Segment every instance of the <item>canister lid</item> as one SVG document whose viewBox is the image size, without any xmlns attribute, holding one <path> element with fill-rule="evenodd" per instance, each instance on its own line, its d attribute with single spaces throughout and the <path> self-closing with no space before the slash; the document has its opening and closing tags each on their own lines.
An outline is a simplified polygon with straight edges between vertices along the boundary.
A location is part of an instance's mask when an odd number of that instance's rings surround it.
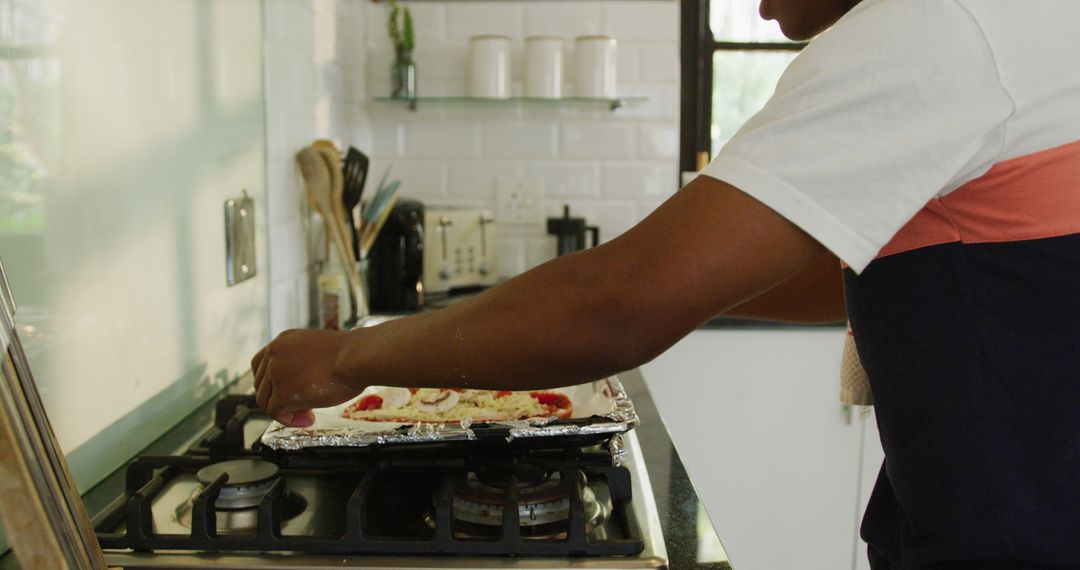
<svg viewBox="0 0 1080 570">
<path fill-rule="evenodd" d="M 512 39 L 510 36 L 502 35 L 477 35 L 473 36 L 470 36 L 469 41 L 495 40 L 504 40 L 508 41 Z"/>
</svg>

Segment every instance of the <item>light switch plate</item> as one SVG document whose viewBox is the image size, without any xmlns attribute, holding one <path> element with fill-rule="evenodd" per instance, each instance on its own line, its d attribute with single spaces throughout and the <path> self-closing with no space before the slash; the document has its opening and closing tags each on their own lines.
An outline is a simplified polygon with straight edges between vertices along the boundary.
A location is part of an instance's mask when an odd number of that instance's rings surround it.
<svg viewBox="0 0 1080 570">
<path fill-rule="evenodd" d="M 226 264 L 227 285 L 231 286 L 256 276 L 256 251 L 254 205 L 254 200 L 245 192 L 241 198 L 230 199 L 225 202 Z"/>
<path fill-rule="evenodd" d="M 530 178 L 498 177 L 495 184 L 496 188 L 496 206 L 495 219 L 498 224 L 541 224 L 545 221 L 543 215 L 544 203 L 544 185 L 542 179 Z"/>
</svg>

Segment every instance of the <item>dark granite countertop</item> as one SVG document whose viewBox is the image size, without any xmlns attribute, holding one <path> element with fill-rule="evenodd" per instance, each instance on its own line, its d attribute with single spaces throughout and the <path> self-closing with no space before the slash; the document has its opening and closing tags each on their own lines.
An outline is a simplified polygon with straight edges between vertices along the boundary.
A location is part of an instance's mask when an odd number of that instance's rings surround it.
<svg viewBox="0 0 1080 570">
<path fill-rule="evenodd" d="M 729 329 L 752 330 L 799 329 L 826 329 L 843 328 L 847 325 L 843 322 L 822 324 L 806 323 L 792 323 L 723 316 L 718 316 L 706 322 L 698 329 Z"/>
</svg>

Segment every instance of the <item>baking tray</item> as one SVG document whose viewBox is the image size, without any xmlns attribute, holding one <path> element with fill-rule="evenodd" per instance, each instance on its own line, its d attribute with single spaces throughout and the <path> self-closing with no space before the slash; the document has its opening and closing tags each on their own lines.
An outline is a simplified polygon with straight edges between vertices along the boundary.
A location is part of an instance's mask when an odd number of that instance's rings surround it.
<svg viewBox="0 0 1080 570">
<path fill-rule="evenodd" d="M 604 440 L 614 434 L 625 432 L 637 425 L 638 419 L 633 404 L 616 376 L 589 383 L 547 391 L 565 394 L 573 402 L 574 417 L 563 420 L 552 417 L 526 420 L 474 423 L 469 420 L 441 423 L 413 423 L 362 421 L 342 417 L 343 412 L 364 394 L 337 406 L 315 410 L 315 421 L 312 426 L 301 428 L 287 427 L 275 421 L 268 427 L 261 440 L 264 445 L 275 450 L 296 450 L 308 448 L 339 448 L 460 441 L 489 441 L 500 439 L 511 441 L 529 438 L 564 438 Z"/>
</svg>

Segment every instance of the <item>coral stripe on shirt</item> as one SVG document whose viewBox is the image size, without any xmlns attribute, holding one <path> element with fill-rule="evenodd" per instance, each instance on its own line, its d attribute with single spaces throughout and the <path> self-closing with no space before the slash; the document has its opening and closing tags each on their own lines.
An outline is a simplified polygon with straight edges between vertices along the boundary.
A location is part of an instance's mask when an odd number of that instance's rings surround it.
<svg viewBox="0 0 1080 570">
<path fill-rule="evenodd" d="M 1006 242 L 1054 237 L 1080 233 L 1080 140 L 1072 143 L 997 163 L 982 176 L 944 196 L 932 200 L 909 221 L 878 254 L 878 258 L 920 248 L 952 242 L 971 243 Z"/>
</svg>

